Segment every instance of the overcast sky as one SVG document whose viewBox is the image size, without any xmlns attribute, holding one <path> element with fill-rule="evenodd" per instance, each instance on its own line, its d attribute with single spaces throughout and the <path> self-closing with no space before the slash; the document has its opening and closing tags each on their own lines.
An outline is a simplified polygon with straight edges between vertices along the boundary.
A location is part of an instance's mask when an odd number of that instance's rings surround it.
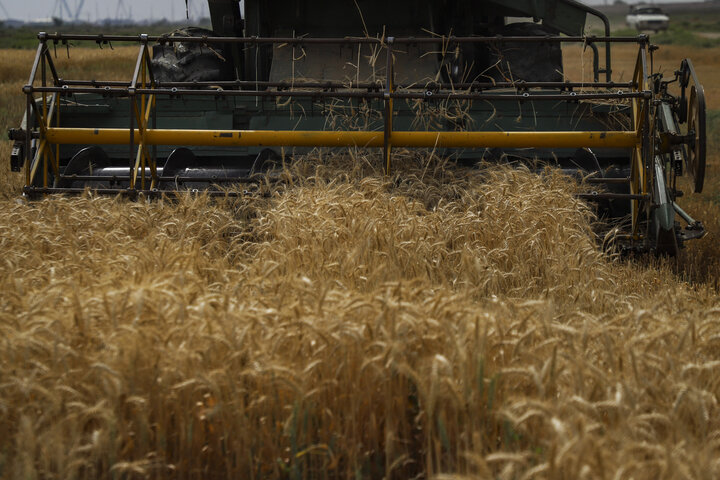
<svg viewBox="0 0 720 480">
<path fill-rule="evenodd" d="M 94 21 L 98 19 L 123 17 L 130 15 L 137 20 L 159 20 L 164 18 L 170 20 L 176 20 L 185 18 L 185 0 L 84 0 L 84 4 L 80 12 L 80 19 Z M 6 10 L 12 18 L 28 21 L 40 18 L 47 18 L 54 15 L 63 18 L 69 18 L 64 9 L 59 14 L 59 8 L 62 2 L 61 0 L 0 0 L 0 14 L 0 18 L 7 18 Z M 207 2 L 203 0 L 189 0 L 191 17 L 207 16 Z M 83 0 L 65 0 L 71 11 L 75 12 Z M 588 0 L 584 3 L 595 4 L 603 4 L 604 0 Z M 681 0 L 656 0 L 656 3 L 676 2 Z M 630 0 L 629 3 L 636 3 L 636 0 Z"/>
</svg>

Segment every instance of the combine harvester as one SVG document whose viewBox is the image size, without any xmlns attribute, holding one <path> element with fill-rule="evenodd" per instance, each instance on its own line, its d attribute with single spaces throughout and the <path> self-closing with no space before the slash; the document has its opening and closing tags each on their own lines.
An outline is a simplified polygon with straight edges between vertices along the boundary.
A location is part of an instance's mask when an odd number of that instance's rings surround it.
<svg viewBox="0 0 720 480">
<path fill-rule="evenodd" d="M 452 159 L 456 165 L 473 165 L 481 161 L 523 162 L 534 168 L 549 164 L 583 176 L 592 191 L 580 196 L 597 203 L 600 216 L 621 230 L 616 239 L 624 249 L 675 254 L 685 241 L 703 236 L 705 228 L 677 205 L 676 177 L 689 173 L 695 193 L 702 191 L 705 167 L 705 98 L 690 60 L 684 60 L 670 79 L 652 71 L 654 47 L 647 36 L 610 37 L 609 20 L 600 12 L 573 0 L 409 0 L 390 2 L 380 0 L 276 1 L 245 0 L 243 13 L 237 0 L 209 0 L 213 30 L 189 29 L 162 36 L 65 35 L 43 33 L 25 92 L 28 110 L 21 128 L 11 130 L 13 171 L 25 171 L 25 195 L 33 197 L 54 193 L 79 193 L 89 188 L 99 194 L 156 196 L 179 190 L 207 189 L 212 194 L 229 194 L 218 186 L 250 182 L 280 158 L 289 160 L 316 147 L 357 147 L 382 149 L 385 172 L 391 173 L 393 148 L 425 148 Z M 69 80 L 53 64 L 54 46 L 81 43 L 135 42 L 138 46 L 137 62 L 130 81 Z M 564 79 L 562 44 L 576 43 L 591 50 L 593 81 L 573 82 Z M 618 43 L 637 44 L 637 59 L 633 77 L 623 82 L 612 81 L 611 46 Z M 604 37 L 584 36 L 586 17 L 595 16 L 605 24 Z"/>
</svg>

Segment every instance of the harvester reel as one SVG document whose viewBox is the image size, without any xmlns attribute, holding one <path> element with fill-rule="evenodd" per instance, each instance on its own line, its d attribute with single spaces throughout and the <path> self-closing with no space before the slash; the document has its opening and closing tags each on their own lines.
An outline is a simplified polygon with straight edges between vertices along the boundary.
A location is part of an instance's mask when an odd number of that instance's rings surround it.
<svg viewBox="0 0 720 480">
<path fill-rule="evenodd" d="M 687 170 L 692 178 L 695 193 L 701 193 L 703 188 L 706 165 L 706 116 L 705 112 L 706 108 L 704 92 L 702 85 L 692 85 L 688 109 L 688 123 L 687 127 L 688 135 L 692 135 L 692 139 L 688 144 L 686 163 Z"/>
<path fill-rule="evenodd" d="M 313 149 L 369 148 L 382 153 L 385 173 L 393 174 L 392 150 L 432 151 L 463 169 L 488 160 L 535 169 L 548 164 L 583 179 L 584 189 L 576 197 L 593 202 L 600 221 L 616 232 L 616 241 L 623 250 L 675 254 L 684 241 L 704 235 L 704 227 L 678 206 L 676 177 L 690 171 L 696 193 L 703 189 L 706 149 L 705 96 L 691 61 L 686 58 L 671 80 L 654 71 L 648 36 L 612 37 L 605 15 L 574 0 L 546 0 L 544 9 L 524 0 L 451 1 L 439 0 L 367 1 L 366 16 L 350 13 L 338 2 L 244 0 L 242 10 L 237 0 L 208 0 L 213 31 L 187 27 L 168 35 L 112 36 L 113 41 L 137 43 L 139 50 L 131 82 L 62 79 L 49 50 L 55 42 L 107 42 L 110 36 L 42 33 L 29 82 L 21 90 L 27 98 L 24 126 L 9 133 L 14 143 L 11 165 L 25 168 L 24 194 L 33 197 L 54 193 L 80 194 L 89 188 L 101 195 L 125 195 L 131 199 L 163 196 L 164 192 L 209 190 L 207 195 L 240 197 L 255 191 L 264 195 L 272 184 L 291 179 L 284 167 L 297 155 L 313 154 Z M 593 49 L 593 81 L 567 81 L 563 73 L 562 43 L 578 42 Z M 632 81 L 616 83 L 612 79 L 610 43 L 637 43 L 638 53 Z M 606 26 L 605 37 L 582 37 L 588 14 L 602 19 Z M 506 21 L 514 16 L 535 18 L 543 23 Z M 604 63 L 598 47 L 605 43 Z M 250 190 L 236 191 L 239 185 L 250 185 Z M 677 217 L 688 223 L 683 231 Z"/>
</svg>

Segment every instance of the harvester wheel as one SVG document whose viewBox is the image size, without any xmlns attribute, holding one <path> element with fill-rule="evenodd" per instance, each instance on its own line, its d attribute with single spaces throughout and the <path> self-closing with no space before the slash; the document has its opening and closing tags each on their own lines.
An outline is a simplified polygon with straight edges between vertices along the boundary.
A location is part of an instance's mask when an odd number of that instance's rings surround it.
<svg viewBox="0 0 720 480">
<path fill-rule="evenodd" d="M 694 139 L 688 145 L 688 154 L 686 160 L 687 165 L 687 170 L 692 178 L 695 193 L 701 193 L 703 188 L 706 164 L 706 144 L 705 99 L 703 88 L 701 85 L 693 85 L 690 96 L 688 112 L 688 134 L 692 134 Z"/>
</svg>

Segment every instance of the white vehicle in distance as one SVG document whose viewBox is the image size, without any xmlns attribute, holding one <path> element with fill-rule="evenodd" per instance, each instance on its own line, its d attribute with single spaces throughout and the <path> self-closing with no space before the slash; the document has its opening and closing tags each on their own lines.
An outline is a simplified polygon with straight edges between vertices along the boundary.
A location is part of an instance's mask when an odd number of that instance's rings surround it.
<svg viewBox="0 0 720 480">
<path fill-rule="evenodd" d="M 669 18 L 660 8 L 653 6 L 639 5 L 639 6 L 630 6 L 630 12 L 626 17 L 626 22 L 628 26 L 636 28 L 639 31 L 648 30 L 652 30 L 656 32 L 667 29 L 669 25 Z"/>
</svg>

